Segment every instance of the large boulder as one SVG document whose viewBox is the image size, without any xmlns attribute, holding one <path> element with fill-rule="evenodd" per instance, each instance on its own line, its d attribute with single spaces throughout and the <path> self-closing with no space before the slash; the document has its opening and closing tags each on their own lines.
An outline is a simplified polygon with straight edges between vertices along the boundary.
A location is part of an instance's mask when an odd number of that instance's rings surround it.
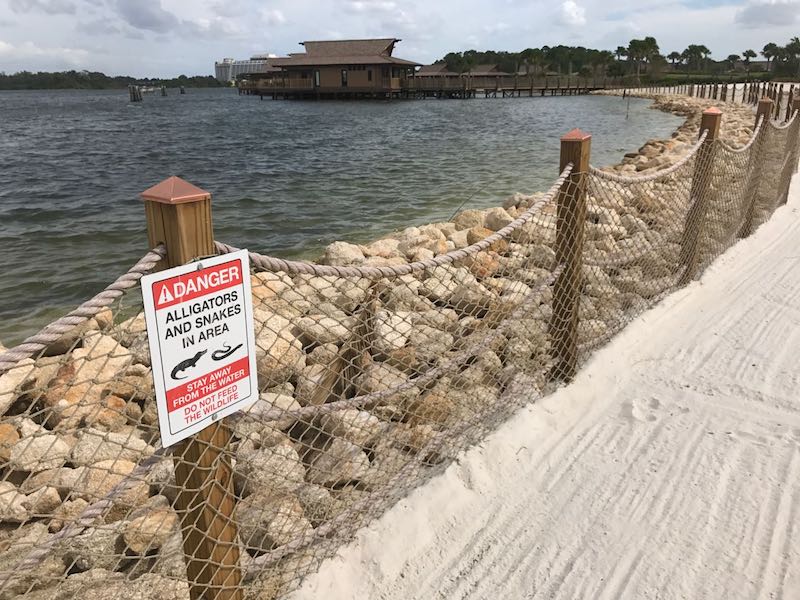
<svg viewBox="0 0 800 600">
<path fill-rule="evenodd" d="M 325 264 L 336 266 L 355 265 L 361 264 L 365 260 L 365 256 L 359 246 L 345 242 L 337 241 L 326 247 L 324 256 L 321 262 Z"/>
<path fill-rule="evenodd" d="M 365 475 L 369 467 L 369 459 L 360 447 L 344 439 L 336 438 L 323 450 L 316 453 L 310 463 L 307 476 L 309 482 L 332 487 L 340 486 L 353 481 L 357 481 Z"/>
<path fill-rule="evenodd" d="M 256 493 L 239 502 L 234 513 L 239 531 L 239 536 L 244 546 L 251 552 L 267 552 L 294 539 L 312 531 L 311 524 L 304 514 L 303 506 L 294 495 L 273 495 Z"/>
<path fill-rule="evenodd" d="M 89 428 L 78 432 L 78 440 L 70 452 L 70 462 L 76 466 L 88 466 L 103 461 L 123 459 L 135 462 L 154 453 L 154 448 L 137 436 L 135 430 L 131 429 L 125 433 L 112 433 Z"/>
<path fill-rule="evenodd" d="M 248 445 L 242 444 L 237 452 L 237 458 L 235 468 L 235 479 L 237 488 L 245 494 L 258 493 L 267 493 L 271 494 L 290 491 L 303 482 L 305 477 L 305 469 L 296 451 L 291 445 L 282 443 L 272 447 L 264 447 L 257 445 Z"/>
<path fill-rule="evenodd" d="M 64 465 L 70 454 L 70 447 L 65 441 L 55 434 L 45 434 L 19 440 L 11 449 L 9 463 L 10 468 L 20 471 L 38 472 L 56 468 Z"/>
</svg>

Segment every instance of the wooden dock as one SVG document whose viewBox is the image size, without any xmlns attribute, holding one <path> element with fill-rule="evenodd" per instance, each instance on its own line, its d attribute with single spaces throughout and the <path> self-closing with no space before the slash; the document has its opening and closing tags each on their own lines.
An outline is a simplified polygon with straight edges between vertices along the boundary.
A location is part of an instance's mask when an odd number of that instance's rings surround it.
<svg viewBox="0 0 800 600">
<path fill-rule="evenodd" d="M 622 80 L 617 78 L 563 77 L 499 76 L 495 77 L 411 77 L 404 79 L 393 79 L 382 86 L 366 88 L 350 87 L 315 87 L 312 79 L 289 79 L 276 77 L 265 79 L 243 80 L 239 85 L 239 93 L 245 95 L 256 95 L 261 98 L 282 99 L 450 99 L 534 97 L 584 95 L 596 90 L 623 87 Z"/>
</svg>

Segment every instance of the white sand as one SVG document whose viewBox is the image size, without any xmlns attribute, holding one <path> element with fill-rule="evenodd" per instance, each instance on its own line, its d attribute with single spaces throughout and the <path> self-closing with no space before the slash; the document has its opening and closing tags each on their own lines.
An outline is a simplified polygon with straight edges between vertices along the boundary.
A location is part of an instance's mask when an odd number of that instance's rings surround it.
<svg viewBox="0 0 800 600">
<path fill-rule="evenodd" d="M 293 594 L 292 599 L 360 600 L 644 598 L 675 599 L 800 598 L 800 213 L 800 177 L 795 178 L 788 206 L 780 208 L 769 223 L 721 257 L 702 278 L 641 317 L 584 367 L 573 384 L 535 405 L 523 409 L 479 447 L 472 449 L 442 475 L 411 494 L 369 527 Z"/>
</svg>

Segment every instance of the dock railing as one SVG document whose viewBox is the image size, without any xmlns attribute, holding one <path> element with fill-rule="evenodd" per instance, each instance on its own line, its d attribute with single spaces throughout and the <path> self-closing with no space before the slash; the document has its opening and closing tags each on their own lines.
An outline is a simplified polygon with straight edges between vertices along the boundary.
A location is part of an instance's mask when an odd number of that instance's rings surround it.
<svg viewBox="0 0 800 600">
<path fill-rule="evenodd" d="M 235 248 L 212 239 L 211 195 L 200 190 L 191 199 L 147 196 L 146 209 L 151 251 L 100 294 L 0 356 L 0 540 L 0 598 L 53 599 L 69 598 L 262 599 L 282 597 L 365 525 L 512 414 L 575 377 L 584 361 L 630 322 L 669 293 L 695 280 L 716 257 L 765 222 L 786 199 L 800 146 L 800 97 L 778 119 L 772 98 L 761 99 L 752 137 L 743 147 L 733 147 L 718 133 L 723 111 L 706 109 L 697 143 L 671 167 L 625 176 L 591 167 L 591 135 L 575 129 L 562 138 L 559 174 L 547 193 L 510 199 L 503 208 L 463 211 L 451 222 L 413 228 L 366 246 L 337 243 L 329 248 L 323 265 L 250 253 L 260 399 L 252 408 L 216 424 L 189 442 L 167 450 L 160 446 L 151 368 L 138 280 L 148 272 Z"/>
</svg>

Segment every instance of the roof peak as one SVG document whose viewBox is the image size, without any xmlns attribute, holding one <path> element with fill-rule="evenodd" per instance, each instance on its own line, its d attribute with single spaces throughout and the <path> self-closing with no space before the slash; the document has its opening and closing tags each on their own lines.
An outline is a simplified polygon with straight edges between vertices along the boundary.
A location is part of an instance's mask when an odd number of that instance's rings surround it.
<svg viewBox="0 0 800 600">
<path fill-rule="evenodd" d="M 360 38 L 346 39 L 324 40 L 306 40 L 298 43 L 301 45 L 308 43 L 318 43 L 323 42 L 327 43 L 346 42 L 359 42 L 382 41 L 392 41 L 397 42 L 402 41 L 401 39 L 392 37 L 386 37 L 384 38 Z"/>
</svg>

